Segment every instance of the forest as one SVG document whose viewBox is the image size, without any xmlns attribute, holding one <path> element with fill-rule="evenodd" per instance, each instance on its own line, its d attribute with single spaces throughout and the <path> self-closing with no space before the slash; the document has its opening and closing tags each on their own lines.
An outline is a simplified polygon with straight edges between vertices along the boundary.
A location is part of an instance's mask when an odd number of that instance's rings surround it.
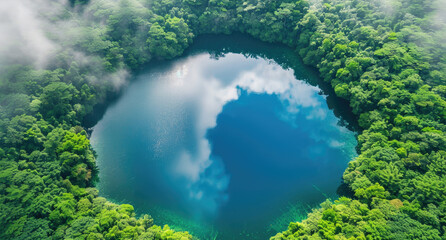
<svg viewBox="0 0 446 240">
<path fill-rule="evenodd" d="M 291 223 L 286 231 L 270 237 L 274 239 L 446 239 L 446 11 L 444 2 L 436 0 L 249 0 L 71 0 L 7 1 L 0 4 L 0 21 L 16 21 L 14 11 L 33 11 L 32 25 L 19 34 L 0 23 L 0 29 L 10 38 L 0 37 L 4 46 L 0 48 L 0 239 L 196 239 L 187 232 L 177 232 L 166 226 L 156 226 L 149 215 L 136 217 L 134 208 L 127 204 L 115 204 L 100 196 L 95 186 L 97 179 L 96 155 L 90 144 L 84 118 L 98 106 L 120 91 L 133 72 L 155 60 L 175 58 L 183 53 L 199 34 L 229 34 L 237 32 L 248 34 L 263 41 L 287 45 L 309 65 L 317 69 L 325 82 L 330 83 L 337 96 L 347 99 L 360 125 L 357 150 L 359 156 L 350 162 L 343 176 L 345 191 L 339 199 L 326 201 L 309 213 L 306 220 Z M 15 28 L 23 27 L 24 23 L 16 23 Z M 39 43 L 29 45 L 29 38 Z"/>
</svg>

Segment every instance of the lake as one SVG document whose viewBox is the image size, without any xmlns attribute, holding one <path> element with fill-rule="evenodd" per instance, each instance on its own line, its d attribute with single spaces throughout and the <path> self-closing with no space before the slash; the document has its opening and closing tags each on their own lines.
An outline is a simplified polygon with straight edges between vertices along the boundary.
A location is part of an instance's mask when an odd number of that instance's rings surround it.
<svg viewBox="0 0 446 240">
<path fill-rule="evenodd" d="M 215 35 L 199 37 L 184 56 L 171 61 L 157 62 L 138 72 L 116 100 L 109 104 L 91 133 L 91 143 L 98 155 L 99 179 L 97 186 L 101 195 L 114 202 L 132 204 L 138 214 L 151 214 L 157 224 L 167 224 L 177 230 L 186 230 L 203 239 L 267 239 L 276 232 L 286 230 L 289 222 L 303 219 L 308 211 L 326 199 L 338 197 L 337 190 L 341 184 L 342 174 L 350 160 L 356 156 L 355 121 L 346 102 L 334 96 L 332 90 L 319 80 L 316 73 L 303 65 L 300 59 L 288 47 L 264 43 L 238 34 L 229 36 Z"/>
</svg>

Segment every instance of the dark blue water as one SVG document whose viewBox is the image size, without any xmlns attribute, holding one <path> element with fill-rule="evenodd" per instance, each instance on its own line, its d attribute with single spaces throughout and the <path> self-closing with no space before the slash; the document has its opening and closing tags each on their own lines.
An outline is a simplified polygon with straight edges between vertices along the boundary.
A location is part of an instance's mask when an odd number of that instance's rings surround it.
<svg viewBox="0 0 446 240">
<path fill-rule="evenodd" d="M 285 230 L 289 221 L 296 221 L 305 216 L 305 211 L 329 197 L 336 197 L 336 190 L 340 186 L 342 174 L 348 163 L 355 155 L 354 147 L 356 143 L 354 135 L 334 113 L 312 74 L 295 59 L 289 59 L 282 62 L 271 56 L 290 56 L 286 47 L 275 47 L 270 55 L 264 54 L 225 50 L 225 43 L 220 43 L 221 52 L 216 53 L 215 46 L 208 49 L 195 45 L 186 56 L 176 60 L 159 64 L 140 73 L 115 103 L 109 106 L 103 117 L 94 128 L 91 138 L 92 145 L 97 152 L 100 182 L 98 186 L 101 195 L 117 202 L 133 204 L 139 214 L 152 214 L 157 224 L 168 224 L 177 230 L 187 230 L 204 239 L 265 239 L 279 231 Z M 244 39 L 255 52 L 266 47 L 263 43 Z M 216 36 L 207 38 L 206 42 L 211 41 Z M 336 107 L 337 112 L 346 111 Z M 285 65 L 291 62 L 291 68 Z"/>
</svg>

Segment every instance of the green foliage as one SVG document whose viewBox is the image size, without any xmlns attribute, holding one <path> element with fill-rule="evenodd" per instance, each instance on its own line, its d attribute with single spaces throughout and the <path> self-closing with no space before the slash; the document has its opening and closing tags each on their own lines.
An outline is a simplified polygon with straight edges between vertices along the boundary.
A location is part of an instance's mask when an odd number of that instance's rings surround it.
<svg viewBox="0 0 446 240">
<path fill-rule="evenodd" d="M 349 198 L 342 197 L 334 202 L 326 202 L 308 214 L 308 218 L 298 223 L 290 223 L 288 230 L 278 234 L 271 239 L 439 239 L 446 236 L 446 151 L 446 86 L 446 50 L 443 41 L 444 28 L 432 19 L 435 14 L 432 1 L 305 1 L 168 0 L 150 0 L 93 1 L 71 0 L 72 7 L 51 17 L 53 22 L 72 18 L 75 22 L 63 39 L 54 38 L 62 46 L 83 53 L 83 57 L 61 49 L 45 70 L 23 65 L 2 66 L 0 77 L 0 239 L 193 239 L 187 232 L 176 232 L 167 227 L 154 226 L 150 216 L 135 218 L 133 206 L 113 204 L 100 197 L 93 187 L 97 177 L 95 158 L 86 133 L 80 125 L 85 117 L 117 87 L 115 82 L 100 79 L 112 79 L 127 69 L 136 69 L 154 58 L 169 59 L 181 55 L 192 42 L 195 35 L 206 33 L 247 33 L 264 41 L 286 44 L 300 54 L 304 62 L 318 69 L 324 81 L 329 82 L 338 96 L 348 100 L 361 128 L 358 134 L 358 157 L 350 162 L 342 178 L 353 194 Z"/>
<path fill-rule="evenodd" d="M 149 51 L 159 58 L 170 59 L 176 56 L 181 55 L 186 47 L 191 43 L 193 35 L 190 31 L 188 26 L 183 19 L 175 17 L 171 18 L 169 17 L 166 19 L 160 18 L 159 21 L 164 23 L 164 26 L 162 26 L 157 22 L 151 26 L 148 35 L 147 43 L 149 46 Z"/>
</svg>

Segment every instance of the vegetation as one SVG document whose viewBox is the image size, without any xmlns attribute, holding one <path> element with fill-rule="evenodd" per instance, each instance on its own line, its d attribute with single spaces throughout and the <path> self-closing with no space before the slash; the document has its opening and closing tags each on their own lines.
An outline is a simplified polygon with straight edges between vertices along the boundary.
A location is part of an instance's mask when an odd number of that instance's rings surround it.
<svg viewBox="0 0 446 240">
<path fill-rule="evenodd" d="M 440 22 L 435 1 L 419 0 L 402 1 L 328 0 L 317 1 L 229 0 L 159 0 L 83 1 L 72 0 L 61 11 L 47 13 L 44 17 L 50 22 L 71 24 L 63 34 L 49 34 L 50 39 L 61 46 L 41 69 L 25 59 L 0 66 L 0 239 L 193 239 L 187 232 L 175 232 L 166 227 L 154 226 L 150 216 L 136 217 L 132 206 L 112 204 L 99 196 L 94 186 L 97 176 L 94 151 L 90 147 L 88 135 L 82 126 L 82 119 L 119 87 L 128 70 L 136 69 L 154 59 L 168 59 L 181 55 L 196 35 L 207 33 L 231 33 L 236 31 L 249 34 L 264 41 L 288 44 L 309 64 L 319 69 L 322 78 L 331 84 L 337 95 L 348 100 L 361 128 L 358 148 L 359 156 L 349 164 L 343 178 L 351 193 L 333 202 L 327 201 L 308 215 L 306 220 L 290 224 L 288 230 L 278 234 L 272 239 L 446 239 L 446 60 L 444 23 Z"/>
</svg>

